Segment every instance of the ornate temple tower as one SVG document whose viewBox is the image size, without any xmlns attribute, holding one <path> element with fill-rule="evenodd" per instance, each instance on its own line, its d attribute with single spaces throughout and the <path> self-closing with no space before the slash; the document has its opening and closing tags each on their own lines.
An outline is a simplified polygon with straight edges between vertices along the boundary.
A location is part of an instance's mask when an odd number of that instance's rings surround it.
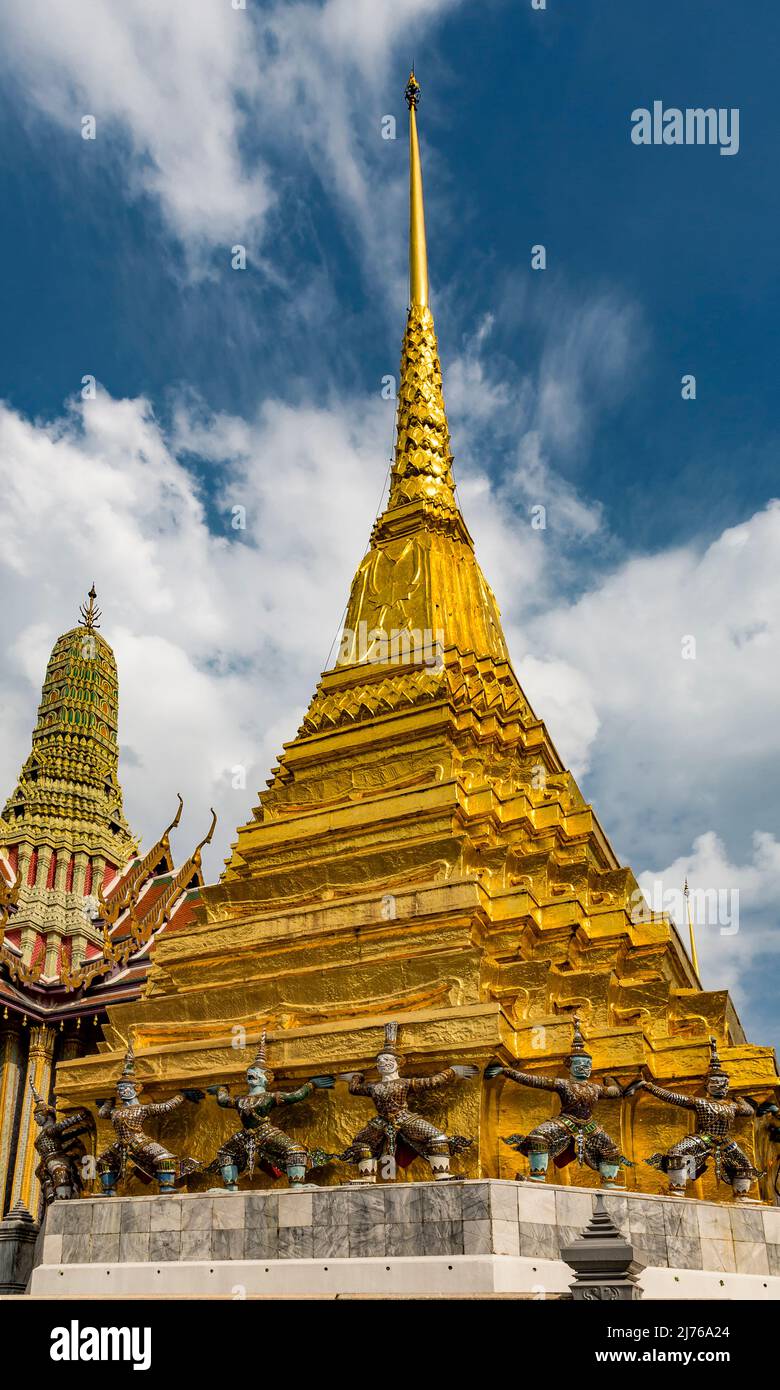
<svg viewBox="0 0 780 1390">
<path fill-rule="evenodd" d="M 43 975 L 54 976 L 65 952 L 74 965 L 83 958 L 88 940 L 101 941 L 101 931 L 92 925 L 89 908 L 137 848 L 124 816 L 118 773 L 118 678 L 114 652 L 98 631 L 100 615 L 94 585 L 81 612 L 81 624 L 60 637 L 54 645 L 46 670 L 31 751 L 0 819 L 0 850 L 20 877 L 18 928 L 22 958 L 28 966 L 43 962 Z"/>
<path fill-rule="evenodd" d="M 148 965 L 148 949 L 153 935 L 169 923 L 170 909 L 200 884 L 200 860 L 189 859 L 175 875 L 168 837 L 180 815 L 143 859 L 124 816 L 118 772 L 118 678 L 114 652 L 98 630 L 100 614 L 93 585 L 78 626 L 58 638 L 49 658 L 30 752 L 0 819 L 0 1207 L 3 1212 L 19 1200 L 33 1211 L 37 1203 L 31 1081 L 41 1094 L 50 1095 L 55 1062 L 95 1048 L 107 1001 L 137 996 Z M 153 908 L 144 893 L 156 882 Z"/>
<path fill-rule="evenodd" d="M 248 1059 L 235 1037 L 245 1030 L 248 1049 L 267 1028 L 270 1066 L 285 1079 L 371 1066 L 387 1019 L 398 1020 L 407 1070 L 429 1071 L 450 1062 L 485 1064 L 493 1058 L 546 1072 L 560 1067 L 571 1046 L 573 1016 L 580 1014 L 597 1070 L 695 1087 L 704 1080 L 714 1034 L 735 1088 L 766 1096 L 778 1082 L 772 1049 L 748 1044 L 726 991 L 704 991 L 672 922 L 636 907 L 642 897 L 526 698 L 510 663 L 496 601 L 481 572 L 455 493 L 437 344 L 429 301 L 422 181 L 416 119 L 419 88 L 413 75 L 407 89 L 410 130 L 410 302 L 402 350 L 395 454 L 388 500 L 352 585 L 339 661 L 323 675 L 296 737 L 286 745 L 250 821 L 240 827 L 222 881 L 204 890 L 197 911 L 182 930 L 157 941 L 143 998 L 109 1010 L 105 1053 L 59 1066 L 59 1085 L 75 1103 L 107 1094 L 120 1070 L 126 1038 L 134 1038 L 138 1076 L 150 1090 L 240 1079 Z M 468 1175 L 515 1176 L 517 1156 L 500 1140 L 550 1114 L 548 1093 L 474 1080 L 448 1091 L 434 1112 L 445 1131 L 476 1137 L 458 1167 Z M 604 1122 L 629 1157 L 640 1160 L 682 1133 L 686 1120 L 641 1092 L 629 1102 L 605 1102 Z M 332 1151 L 343 1148 L 365 1111 L 340 1085 L 312 1110 L 298 1106 L 294 1122 Z M 182 1132 L 171 1141 L 206 1158 L 223 1137 L 220 1116 L 180 1111 Z M 642 1164 L 628 1170 L 628 1185 L 658 1192 L 664 1179 Z M 592 1176 L 574 1166 L 561 1180 L 588 1183 Z M 696 1193 L 720 1196 L 709 1177 Z M 751 1131 L 740 1142 L 755 1148 Z"/>
</svg>

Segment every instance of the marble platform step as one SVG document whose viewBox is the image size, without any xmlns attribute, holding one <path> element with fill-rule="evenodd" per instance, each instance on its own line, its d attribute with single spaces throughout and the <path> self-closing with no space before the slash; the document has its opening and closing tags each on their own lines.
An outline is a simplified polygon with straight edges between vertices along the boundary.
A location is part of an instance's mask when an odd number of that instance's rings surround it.
<svg viewBox="0 0 780 1390">
<path fill-rule="evenodd" d="M 402 1183 L 363 1187 L 326 1187 L 294 1193 L 284 1189 L 151 1197 L 88 1198 L 55 1204 L 49 1209 L 42 1247 L 42 1262 L 34 1271 L 30 1292 L 37 1295 L 243 1297 L 321 1295 L 463 1296 L 514 1293 L 542 1298 L 566 1293 L 573 1275 L 558 1255 L 590 1222 L 595 1194 L 591 1189 L 490 1180 Z M 780 1298 L 780 1209 L 617 1193 L 606 1194 L 606 1206 L 646 1269 L 640 1282 L 649 1297 Z"/>
</svg>

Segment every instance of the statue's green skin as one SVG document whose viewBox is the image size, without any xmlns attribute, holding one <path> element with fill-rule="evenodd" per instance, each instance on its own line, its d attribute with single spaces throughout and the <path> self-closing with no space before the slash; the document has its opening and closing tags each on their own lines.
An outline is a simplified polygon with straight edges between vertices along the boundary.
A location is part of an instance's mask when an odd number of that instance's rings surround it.
<svg viewBox="0 0 780 1390">
<path fill-rule="evenodd" d="M 581 1055 L 575 1055 L 569 1058 L 569 1073 L 572 1080 L 581 1081 L 586 1081 L 590 1078 L 592 1071 L 592 1060 L 589 1056 Z M 496 1063 L 488 1066 L 485 1071 L 485 1078 L 491 1079 L 502 1074 L 505 1070 L 500 1064 Z"/>
<path fill-rule="evenodd" d="M 268 1076 L 264 1071 L 257 1067 L 250 1067 L 246 1073 L 246 1077 L 250 1094 L 258 1094 L 267 1091 L 268 1081 Z"/>
<path fill-rule="evenodd" d="M 311 1094 L 314 1082 L 307 1082 L 294 1091 L 286 1093 L 268 1091 L 268 1076 L 258 1068 L 251 1068 L 247 1073 L 248 1094 L 244 1099 L 252 1098 L 254 1103 L 250 1106 L 240 1106 L 224 1086 L 216 1085 L 207 1088 L 208 1092 L 216 1096 L 218 1105 L 222 1108 L 240 1108 L 242 1115 L 242 1122 L 246 1127 L 251 1128 L 258 1124 L 279 1104 L 290 1105 L 306 1099 Z"/>
<path fill-rule="evenodd" d="M 314 1087 L 326 1089 L 333 1086 L 334 1080 L 333 1076 L 320 1076 L 312 1078 L 295 1091 L 285 1093 L 269 1091 L 268 1087 L 269 1075 L 258 1066 L 252 1066 L 247 1070 L 246 1077 L 249 1097 L 265 1097 L 266 1104 L 256 1103 L 252 1105 L 246 1118 L 248 1123 L 250 1115 L 260 1120 L 279 1104 L 293 1104 L 308 1098 Z M 224 1108 L 237 1108 L 235 1100 L 231 1098 L 227 1089 L 221 1085 L 212 1085 L 207 1088 L 208 1092 L 216 1096 L 218 1105 Z"/>
<path fill-rule="evenodd" d="M 570 1076 L 573 1080 L 584 1081 L 590 1078 L 592 1070 L 592 1061 L 590 1057 L 576 1055 L 570 1058 L 569 1067 Z"/>
</svg>

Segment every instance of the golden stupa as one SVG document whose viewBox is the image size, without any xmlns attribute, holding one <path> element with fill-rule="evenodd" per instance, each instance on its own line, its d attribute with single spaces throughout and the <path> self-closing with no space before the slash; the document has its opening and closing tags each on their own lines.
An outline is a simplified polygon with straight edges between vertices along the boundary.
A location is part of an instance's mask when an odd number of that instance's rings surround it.
<svg viewBox="0 0 780 1390">
<path fill-rule="evenodd" d="M 263 1028 L 277 1082 L 298 1083 L 311 1074 L 371 1067 L 388 1019 L 398 1020 L 405 1070 L 433 1071 L 449 1062 L 518 1061 L 529 1070 L 563 1071 L 577 1013 L 598 1071 L 695 1089 L 703 1085 L 714 1035 L 734 1088 L 764 1099 L 778 1083 L 773 1049 L 748 1043 L 726 990 L 705 991 L 670 919 L 634 911 L 638 889 L 529 704 L 511 665 L 496 600 L 480 569 L 455 493 L 437 343 L 429 300 L 421 167 L 416 124 L 417 85 L 413 76 L 407 90 L 410 130 L 410 301 L 401 359 L 396 445 L 389 496 L 352 585 L 339 659 L 321 678 L 299 732 L 285 747 L 249 823 L 241 826 L 220 883 L 204 889 L 194 921 L 157 942 L 142 998 L 112 1007 L 99 1054 L 59 1063 L 56 1088 L 61 1103 L 81 1103 L 111 1094 L 128 1040 L 134 1041 L 137 1074 L 148 1095 L 162 1097 L 181 1086 L 241 1081 Z M 477 1078 L 436 1094 L 428 1109 L 449 1133 L 472 1135 L 476 1142 L 452 1166 L 463 1175 L 514 1177 L 523 1161 L 500 1140 L 556 1111 L 550 1094 Z M 686 1132 L 687 1116 L 642 1093 L 600 1107 L 600 1118 L 637 1166 L 625 1171 L 629 1188 L 663 1191 L 666 1178 L 640 1161 Z M 340 1083 L 290 1114 L 288 1130 L 337 1152 L 372 1111 Z M 231 1120 L 209 1100 L 172 1115 L 165 1143 L 208 1161 L 231 1128 Z M 763 1169 L 767 1141 L 758 1122 L 744 1121 L 736 1137 Z M 691 1196 L 731 1197 L 710 1175 L 690 1187 Z M 595 1175 L 573 1163 L 554 1180 L 592 1186 Z M 322 1172 L 321 1182 L 349 1176 L 335 1166 Z"/>
</svg>

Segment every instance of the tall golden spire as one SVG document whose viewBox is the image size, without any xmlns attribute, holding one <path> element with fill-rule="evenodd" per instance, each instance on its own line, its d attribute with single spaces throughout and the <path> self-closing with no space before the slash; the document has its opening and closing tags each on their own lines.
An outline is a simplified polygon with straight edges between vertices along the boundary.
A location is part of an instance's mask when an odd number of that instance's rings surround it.
<svg viewBox="0 0 780 1390">
<path fill-rule="evenodd" d="M 345 667 L 379 659 L 384 637 L 399 633 L 436 634 L 436 650 L 448 647 L 503 663 L 509 660 L 496 601 L 475 559 L 473 543 L 457 503 L 439 354 L 429 296 L 422 179 L 416 120 L 420 88 L 413 71 L 405 89 L 410 125 L 410 230 L 409 243 L 410 299 L 401 355 L 397 402 L 396 439 L 387 506 L 373 527 L 369 549 L 355 575 L 346 614 L 338 666 Z M 361 640 L 360 633 L 373 634 L 370 642 Z"/>
<path fill-rule="evenodd" d="M 416 119 L 416 111 L 420 96 L 420 87 L 412 69 L 405 93 L 409 110 L 409 160 L 410 192 L 409 277 L 410 304 L 424 307 L 428 305 L 429 288 L 422 174 Z"/>
<path fill-rule="evenodd" d="M 397 418 L 397 436 L 388 510 L 422 501 L 459 518 L 451 469 L 450 437 L 443 396 L 441 371 L 433 319 L 429 305 L 428 273 L 422 178 L 416 116 L 421 87 L 412 71 L 405 92 L 409 112 L 410 134 L 410 212 L 409 263 L 410 300 L 406 330 L 402 347 Z"/>
</svg>

